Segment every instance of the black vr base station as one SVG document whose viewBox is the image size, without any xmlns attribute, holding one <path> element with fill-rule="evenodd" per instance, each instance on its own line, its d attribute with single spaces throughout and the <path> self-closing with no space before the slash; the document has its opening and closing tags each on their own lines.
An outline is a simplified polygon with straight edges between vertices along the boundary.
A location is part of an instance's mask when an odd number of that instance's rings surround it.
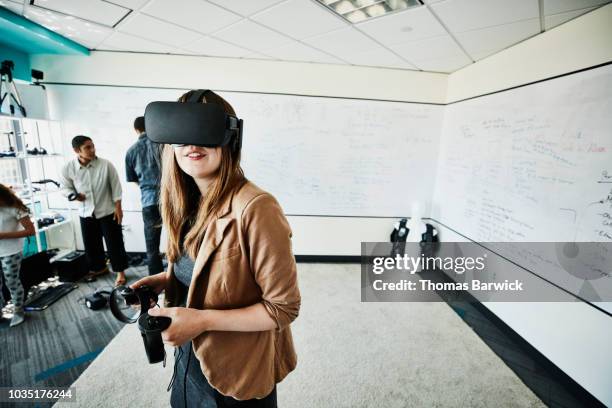
<svg viewBox="0 0 612 408">
<path fill-rule="evenodd" d="M 221 105 L 202 102 L 209 90 L 197 90 L 184 102 L 150 102 L 145 109 L 145 127 L 149 138 L 156 143 L 177 146 L 192 145 L 211 148 L 229 145 L 234 152 L 241 150 L 243 121 L 235 116 L 227 114 Z M 110 307 L 113 314 L 120 321 L 131 324 L 137 322 L 142 336 L 148 360 L 151 364 L 165 361 L 165 353 L 161 333 L 171 325 L 171 319 L 163 316 L 156 317 L 148 315 L 147 310 L 157 305 L 158 296 L 151 288 L 144 286 L 134 289 L 124 286 L 119 286 L 110 293 Z"/>
</svg>

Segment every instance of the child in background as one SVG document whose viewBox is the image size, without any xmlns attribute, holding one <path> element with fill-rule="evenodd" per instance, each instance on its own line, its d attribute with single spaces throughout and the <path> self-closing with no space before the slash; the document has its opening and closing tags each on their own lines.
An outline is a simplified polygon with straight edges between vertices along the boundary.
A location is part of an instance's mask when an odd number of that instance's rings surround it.
<svg viewBox="0 0 612 408">
<path fill-rule="evenodd" d="M 25 237 L 35 234 L 35 228 L 29 216 L 29 209 L 9 188 L 0 183 L 0 261 L 7 286 L 10 292 L 15 309 L 13 317 L 9 325 L 13 327 L 23 322 L 25 317 L 23 309 L 24 297 L 24 290 L 20 280 L 20 268 L 22 257 L 23 242 Z M 2 291 L 2 274 L 0 274 L 0 320 L 2 317 L 2 309 L 4 302 Z"/>
</svg>

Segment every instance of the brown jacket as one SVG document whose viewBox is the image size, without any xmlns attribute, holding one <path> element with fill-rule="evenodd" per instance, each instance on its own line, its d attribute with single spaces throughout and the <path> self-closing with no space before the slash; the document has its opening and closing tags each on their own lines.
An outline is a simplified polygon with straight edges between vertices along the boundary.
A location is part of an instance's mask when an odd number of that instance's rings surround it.
<svg viewBox="0 0 612 408">
<path fill-rule="evenodd" d="M 275 385 L 296 367 L 297 359 L 289 325 L 298 315 L 301 300 L 297 280 L 296 266 L 291 247 L 291 230 L 280 206 L 273 196 L 260 189 L 251 182 L 246 182 L 237 192 L 224 203 L 218 216 L 210 222 L 197 256 L 186 300 L 186 307 L 201 309 L 231 309 L 244 307 L 261 302 L 272 317 L 276 320 L 278 329 L 258 332 L 233 332 L 217 331 L 205 332 L 193 339 L 193 348 L 205 376 L 213 387 L 223 394 L 241 400 L 264 397 L 270 393 Z M 184 286 L 178 283 L 170 263 L 167 273 L 169 277 L 166 292 L 166 306 L 177 306 L 185 296 Z"/>
</svg>

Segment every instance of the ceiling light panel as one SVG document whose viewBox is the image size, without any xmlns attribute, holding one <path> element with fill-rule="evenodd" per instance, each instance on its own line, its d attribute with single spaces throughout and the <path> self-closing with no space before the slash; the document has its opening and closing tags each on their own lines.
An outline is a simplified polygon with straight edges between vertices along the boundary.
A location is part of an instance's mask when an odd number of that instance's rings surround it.
<svg viewBox="0 0 612 408">
<path fill-rule="evenodd" d="M 421 5 L 418 0 L 317 0 L 322 4 L 338 15 L 351 23 L 358 23 L 370 19 Z"/>
<path fill-rule="evenodd" d="M 215 5 L 201 0 L 182 0 L 178 8 L 177 3 L 166 0 L 154 0 L 145 6 L 140 12 L 156 17 L 193 30 L 207 34 L 218 30 L 236 22 L 242 19 L 242 17 Z"/>
<path fill-rule="evenodd" d="M 33 6 L 48 10 L 55 11 L 107 26 L 112 27 L 127 15 L 132 10 L 106 1 L 98 0 L 81 0 L 77 1 L 71 0 L 36 0 L 31 3 Z"/>
</svg>

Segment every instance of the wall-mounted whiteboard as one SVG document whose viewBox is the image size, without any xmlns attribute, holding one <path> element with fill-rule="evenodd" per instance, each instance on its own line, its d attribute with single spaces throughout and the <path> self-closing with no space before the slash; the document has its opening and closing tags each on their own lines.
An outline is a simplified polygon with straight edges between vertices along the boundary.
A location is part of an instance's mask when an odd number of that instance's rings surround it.
<svg viewBox="0 0 612 408">
<path fill-rule="evenodd" d="M 221 94 L 232 104 L 245 123 L 243 150 L 243 167 L 248 178 L 277 197 L 287 214 L 358 216 L 399 216 L 409 214 L 411 202 L 418 201 L 427 209 L 432 198 L 443 110 L 443 106 L 381 101 L 226 92 Z M 124 154 L 136 138 L 132 125 L 134 117 L 142 115 L 147 103 L 156 100 L 174 100 L 183 93 L 179 90 L 65 85 L 50 85 L 52 116 L 62 120 L 67 141 L 76 134 L 90 135 L 94 139 L 99 156 L 111 159 L 124 179 Z M 139 191 L 134 185 L 128 186 L 124 182 L 124 209 L 140 210 Z"/>
<path fill-rule="evenodd" d="M 474 240 L 482 242 L 535 241 L 612 241 L 612 64 L 602 67 L 487 96 L 453 104 L 446 107 L 442 135 L 435 192 L 433 217 Z"/>
</svg>

